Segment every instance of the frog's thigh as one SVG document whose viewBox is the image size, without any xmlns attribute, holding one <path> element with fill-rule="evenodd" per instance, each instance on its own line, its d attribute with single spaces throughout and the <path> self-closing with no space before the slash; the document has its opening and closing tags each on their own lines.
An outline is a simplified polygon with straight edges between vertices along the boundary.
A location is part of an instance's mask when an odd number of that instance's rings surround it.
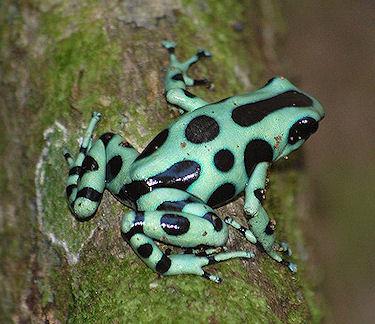
<svg viewBox="0 0 375 324">
<path fill-rule="evenodd" d="M 138 210 L 146 210 L 146 215 L 153 215 L 148 217 L 160 222 L 164 221 L 168 218 L 170 222 L 185 222 L 185 226 L 189 227 L 187 233 L 183 235 L 175 235 L 164 240 L 166 234 L 159 231 L 154 231 L 154 235 L 158 235 L 158 238 L 150 234 L 149 236 L 167 243 L 177 245 L 183 247 L 194 247 L 199 245 L 216 246 L 224 246 L 228 238 L 228 227 L 215 212 L 213 209 L 198 198 L 185 191 L 171 188 L 158 188 L 143 196 L 137 202 Z M 164 213 L 170 216 L 162 218 Z M 166 224 L 161 226 L 167 226 Z"/>
<path fill-rule="evenodd" d="M 206 218 L 182 212 L 170 211 L 147 211 L 142 213 L 142 233 L 149 237 L 165 243 L 187 248 L 193 248 L 199 246 L 205 246 L 216 247 L 225 245 L 228 239 L 228 226 L 216 216 L 210 215 Z M 124 227 L 132 229 L 135 225 L 129 225 L 125 219 L 123 224 L 128 224 Z M 216 217 L 215 221 L 211 220 Z"/>
</svg>

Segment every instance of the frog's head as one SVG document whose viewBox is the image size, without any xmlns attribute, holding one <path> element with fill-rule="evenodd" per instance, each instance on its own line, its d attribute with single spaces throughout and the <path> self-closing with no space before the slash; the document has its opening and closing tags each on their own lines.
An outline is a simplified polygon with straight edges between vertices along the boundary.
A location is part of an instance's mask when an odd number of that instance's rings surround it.
<svg viewBox="0 0 375 324">
<path fill-rule="evenodd" d="M 281 77 L 277 77 L 270 80 L 263 89 L 277 95 L 279 101 L 278 105 L 282 105 L 286 108 L 280 109 L 274 129 L 283 137 L 282 145 L 280 145 L 276 159 L 287 156 L 287 155 L 300 147 L 311 135 L 317 131 L 320 122 L 324 117 L 325 113 L 321 104 L 314 98 L 301 91 L 286 79 Z"/>
</svg>

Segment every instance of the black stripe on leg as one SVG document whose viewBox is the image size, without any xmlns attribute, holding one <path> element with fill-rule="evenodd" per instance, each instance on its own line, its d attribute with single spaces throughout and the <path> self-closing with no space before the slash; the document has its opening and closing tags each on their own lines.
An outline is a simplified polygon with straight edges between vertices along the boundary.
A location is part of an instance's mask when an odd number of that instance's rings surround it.
<svg viewBox="0 0 375 324">
<path fill-rule="evenodd" d="M 97 171 L 99 168 L 98 162 L 92 157 L 89 155 L 87 155 L 84 159 L 82 163 L 81 170 L 81 175 L 82 177 L 85 173 L 93 171 Z"/>
<path fill-rule="evenodd" d="M 158 273 L 162 274 L 168 271 L 171 266 L 171 259 L 164 254 L 163 255 L 161 259 L 160 259 L 156 265 L 155 269 Z"/>
<path fill-rule="evenodd" d="M 127 232 L 126 233 L 122 232 L 122 236 L 125 240 L 129 242 L 130 240 L 134 235 L 139 233 L 142 234 L 144 233 L 143 229 L 144 221 L 144 213 L 142 212 L 137 212 L 137 213 L 133 222 L 131 229 Z"/>
<path fill-rule="evenodd" d="M 145 243 L 138 247 L 137 250 L 138 254 L 143 258 L 148 258 L 152 254 L 153 248 L 151 244 L 147 243 Z"/>
<path fill-rule="evenodd" d="M 65 153 L 64 156 L 65 159 L 67 160 L 71 158 L 72 158 L 72 157 L 70 153 Z"/>
<path fill-rule="evenodd" d="M 94 189 L 89 187 L 85 187 L 78 192 L 76 198 L 82 197 L 90 200 L 94 202 L 99 202 L 103 194 Z"/>
<path fill-rule="evenodd" d="M 72 185 L 68 185 L 66 188 L 66 194 L 68 198 L 69 198 L 72 193 L 73 189 L 74 189 L 78 186 L 74 184 L 70 184 Z"/>
<path fill-rule="evenodd" d="M 69 171 L 69 176 L 75 175 L 79 175 L 80 177 L 82 170 L 81 166 L 76 166 L 72 167 Z"/>
</svg>

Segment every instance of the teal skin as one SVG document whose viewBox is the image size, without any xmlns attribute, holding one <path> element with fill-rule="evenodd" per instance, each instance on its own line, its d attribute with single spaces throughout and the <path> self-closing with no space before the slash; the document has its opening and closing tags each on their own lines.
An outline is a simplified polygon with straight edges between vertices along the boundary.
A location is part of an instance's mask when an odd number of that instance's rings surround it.
<svg viewBox="0 0 375 324">
<path fill-rule="evenodd" d="M 215 103 L 209 103 L 187 91 L 186 86 L 206 84 L 207 80 L 194 80 L 187 76 L 188 68 L 201 58 L 210 56 L 209 52 L 202 50 L 185 62 L 179 62 L 174 54 L 175 44 L 166 40 L 163 44 L 169 53 L 170 61 L 165 80 L 165 93 L 167 101 L 185 111 L 181 117 L 156 136 L 140 154 L 118 134 L 106 133 L 93 143 L 92 135 L 101 114 L 94 112 L 78 155 L 75 161 L 66 150 L 64 154 L 70 168 L 66 190 L 70 209 L 79 221 L 89 220 L 95 214 L 105 189 L 109 190 L 117 199 L 133 210 L 124 214 L 121 227 L 122 235 L 145 264 L 162 275 L 195 274 L 218 283 L 222 279 L 203 270 L 205 266 L 233 258 L 253 258 L 254 254 L 249 251 L 225 251 L 225 245 L 228 239 L 228 224 L 237 230 L 251 243 L 259 243 L 272 258 L 285 265 L 292 271 L 296 272 L 296 265 L 283 258 L 291 254 L 287 244 L 276 242 L 274 233 L 275 224 L 268 216 L 262 205 L 265 198 L 266 175 L 270 164 L 299 148 L 318 127 L 318 123 L 324 116 L 324 110 L 318 101 L 299 90 L 283 77 L 273 78 L 262 88 L 254 92 L 228 98 Z M 246 229 L 228 216 L 223 222 L 214 209 L 231 201 L 243 192 L 245 196 L 244 210 L 250 227 Z M 170 254 L 161 250 L 154 240 L 183 248 L 185 253 Z"/>
</svg>

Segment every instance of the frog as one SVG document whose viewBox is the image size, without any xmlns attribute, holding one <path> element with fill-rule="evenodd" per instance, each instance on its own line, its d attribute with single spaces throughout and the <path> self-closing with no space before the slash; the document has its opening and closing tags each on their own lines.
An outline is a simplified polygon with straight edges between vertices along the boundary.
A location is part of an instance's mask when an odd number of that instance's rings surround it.
<svg viewBox="0 0 375 324">
<path fill-rule="evenodd" d="M 220 276 L 207 272 L 205 267 L 234 258 L 253 259 L 256 253 L 250 251 L 230 251 L 226 248 L 230 227 L 237 231 L 248 241 L 259 246 L 274 260 L 296 272 L 297 266 L 289 260 L 291 251 L 287 243 L 277 241 L 275 237 L 275 221 L 271 220 L 263 206 L 266 195 L 267 173 L 271 164 L 301 147 L 316 130 L 325 113 L 319 101 L 296 87 L 284 77 L 274 77 L 258 90 L 226 98 L 216 102 L 208 102 L 188 91 L 188 87 L 210 84 L 207 80 L 190 78 L 188 72 L 192 65 L 204 58 L 211 57 L 211 53 L 204 49 L 198 50 L 195 55 L 185 61 L 179 61 L 175 53 L 176 44 L 172 41 L 163 41 L 163 45 L 168 52 L 169 62 L 164 81 L 166 102 L 182 110 L 180 117 L 156 135 L 142 151 L 138 152 L 128 141 L 118 134 L 107 132 L 94 141 L 93 134 L 102 114 L 94 111 L 75 159 L 65 148 L 64 155 L 69 168 L 66 186 L 66 194 L 70 210 L 79 221 L 89 220 L 96 214 L 105 189 L 130 210 L 123 214 L 121 225 L 121 235 L 143 262 L 158 274 L 166 276 L 184 274 L 196 275 L 217 283 L 222 281 Z M 247 227 L 228 215 L 223 220 L 215 210 L 236 199 L 244 193 L 244 211 Z M 161 245 L 176 247 L 173 254 L 169 248 L 163 251 Z"/>
</svg>

